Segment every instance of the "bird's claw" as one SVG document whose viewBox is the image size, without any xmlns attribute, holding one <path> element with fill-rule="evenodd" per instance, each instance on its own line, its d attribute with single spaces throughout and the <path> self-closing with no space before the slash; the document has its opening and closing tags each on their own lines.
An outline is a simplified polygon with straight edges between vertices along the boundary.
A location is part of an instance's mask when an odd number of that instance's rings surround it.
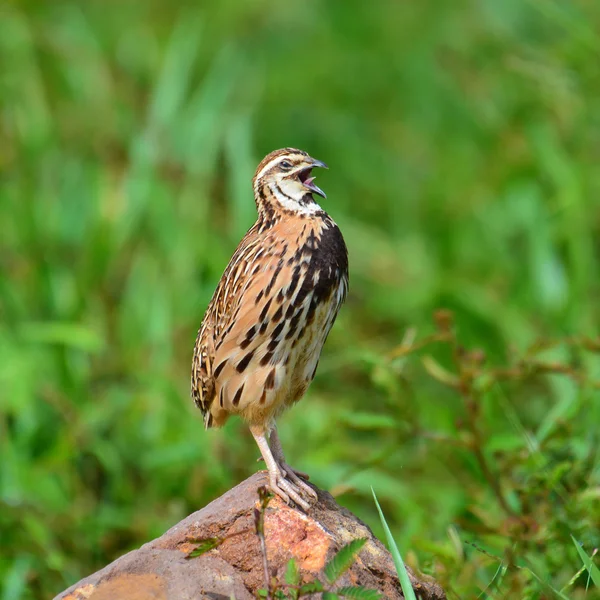
<svg viewBox="0 0 600 600">
<path fill-rule="evenodd" d="M 305 511 L 309 510 L 310 504 L 301 496 L 302 492 L 302 489 L 286 478 L 284 474 L 279 470 L 276 472 L 270 472 L 269 481 L 271 491 L 282 498 L 286 504 L 290 504 L 290 500 Z"/>
<path fill-rule="evenodd" d="M 314 489 L 306 483 L 305 479 L 309 477 L 303 473 L 296 471 L 286 464 L 280 464 L 279 466 L 284 472 L 286 476 L 299 491 L 299 492 L 312 501 L 318 501 L 318 495 Z"/>
</svg>

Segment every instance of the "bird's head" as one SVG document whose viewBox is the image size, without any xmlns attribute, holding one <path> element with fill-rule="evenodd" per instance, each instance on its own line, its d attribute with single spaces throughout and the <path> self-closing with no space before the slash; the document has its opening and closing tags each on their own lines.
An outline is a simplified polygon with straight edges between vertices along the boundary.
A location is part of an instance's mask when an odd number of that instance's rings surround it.
<svg viewBox="0 0 600 600">
<path fill-rule="evenodd" d="M 285 148 L 271 153 L 264 158 L 259 165 L 253 180 L 254 191 L 258 201 L 260 196 L 268 197 L 271 202 L 276 202 L 282 209 L 302 213 L 311 213 L 321 210 L 319 206 L 314 200 L 312 194 L 317 194 L 325 199 L 325 193 L 315 184 L 312 169 L 316 167 L 328 168 L 326 164 L 309 156 L 306 152 L 291 148 Z"/>
</svg>

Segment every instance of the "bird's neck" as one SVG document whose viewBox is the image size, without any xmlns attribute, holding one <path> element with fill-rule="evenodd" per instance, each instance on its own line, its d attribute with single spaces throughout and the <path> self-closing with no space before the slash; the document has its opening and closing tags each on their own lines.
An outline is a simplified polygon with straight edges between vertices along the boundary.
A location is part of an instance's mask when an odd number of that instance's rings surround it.
<svg viewBox="0 0 600 600">
<path fill-rule="evenodd" d="M 254 189 L 255 199 L 260 220 L 266 223 L 275 223 L 280 219 L 284 217 L 295 216 L 301 218 L 320 218 L 326 214 L 323 210 L 314 200 L 312 194 L 306 193 L 301 199 L 294 199 L 287 195 L 276 185 L 270 185 L 258 183 Z"/>
</svg>

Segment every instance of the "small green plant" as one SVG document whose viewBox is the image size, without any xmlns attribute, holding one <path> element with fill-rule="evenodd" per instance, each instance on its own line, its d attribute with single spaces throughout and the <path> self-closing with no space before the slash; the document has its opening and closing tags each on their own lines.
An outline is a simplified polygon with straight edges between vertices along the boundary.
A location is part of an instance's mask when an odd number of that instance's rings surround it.
<svg viewBox="0 0 600 600">
<path fill-rule="evenodd" d="M 341 586 L 336 588 L 335 585 L 343 574 L 354 564 L 357 555 L 367 541 L 365 538 L 358 538 L 343 546 L 331 559 L 326 565 L 323 572 L 323 580 L 317 578 L 300 585 L 300 574 L 294 559 L 290 559 L 287 566 L 284 586 L 273 581 L 270 590 L 262 589 L 257 593 L 260 598 L 288 600 L 294 600 L 307 597 L 315 593 L 321 593 L 324 600 L 331 600 L 343 598 L 366 600 L 377 600 L 382 597 L 378 591 L 359 586 Z"/>
<path fill-rule="evenodd" d="M 198 544 L 195 549 L 186 555 L 186 559 L 195 558 L 202 555 L 211 550 L 216 548 L 222 544 L 225 538 L 212 537 L 212 538 L 199 539 L 191 540 Z"/>
</svg>

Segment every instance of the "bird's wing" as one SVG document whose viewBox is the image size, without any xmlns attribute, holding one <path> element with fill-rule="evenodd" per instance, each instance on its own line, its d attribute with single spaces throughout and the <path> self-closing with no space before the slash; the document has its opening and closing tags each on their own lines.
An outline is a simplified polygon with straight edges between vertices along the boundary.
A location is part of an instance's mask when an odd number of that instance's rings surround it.
<svg viewBox="0 0 600 600">
<path fill-rule="evenodd" d="M 203 413 L 206 428 L 212 425 L 209 409 L 214 397 L 215 388 L 212 370 L 214 361 L 214 323 L 213 312 L 209 306 L 196 339 L 192 363 L 191 384 L 191 391 L 193 400 Z"/>
<path fill-rule="evenodd" d="M 215 352 L 218 341 L 223 338 L 223 333 L 231 320 L 233 309 L 242 286 L 247 279 L 248 268 L 259 247 L 257 233 L 253 227 L 241 241 L 230 261 L 215 291 L 207 309 L 196 339 L 192 363 L 191 388 L 192 397 L 203 414 L 206 428 L 213 426 L 213 418 L 210 412 L 215 396 L 215 379 L 214 375 L 215 357 Z"/>
</svg>

